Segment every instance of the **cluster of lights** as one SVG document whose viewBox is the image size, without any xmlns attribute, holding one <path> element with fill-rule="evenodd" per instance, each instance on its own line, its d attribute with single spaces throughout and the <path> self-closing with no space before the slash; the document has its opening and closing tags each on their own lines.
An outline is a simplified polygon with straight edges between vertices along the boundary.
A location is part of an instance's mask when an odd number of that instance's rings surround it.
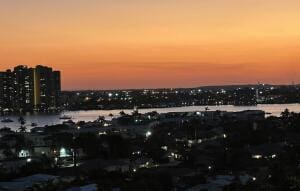
<svg viewBox="0 0 300 191">
<path fill-rule="evenodd" d="M 272 156 L 267 156 L 263 157 L 262 155 L 253 155 L 252 158 L 255 159 L 259 159 L 263 158 L 268 159 L 269 158 L 273 159 L 277 157 L 277 155 L 275 154 L 270 155 Z"/>
<path fill-rule="evenodd" d="M 100 132 L 97 134 L 102 135 L 106 135 L 107 134 L 105 130 L 104 132 Z"/>
<path fill-rule="evenodd" d="M 140 155 L 141 153 L 141 151 L 136 151 L 131 153 L 133 154 L 131 155 Z"/>
</svg>

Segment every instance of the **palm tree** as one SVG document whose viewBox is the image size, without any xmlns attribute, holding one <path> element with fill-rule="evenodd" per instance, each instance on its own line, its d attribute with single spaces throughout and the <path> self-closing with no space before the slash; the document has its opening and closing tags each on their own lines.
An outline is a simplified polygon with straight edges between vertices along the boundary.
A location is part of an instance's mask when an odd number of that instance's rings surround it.
<svg viewBox="0 0 300 191">
<path fill-rule="evenodd" d="M 281 114 L 281 117 L 284 119 L 286 119 L 290 117 L 290 114 L 289 109 L 285 109 Z"/>
<path fill-rule="evenodd" d="M 22 132 L 26 132 L 26 128 L 27 129 L 25 125 L 26 123 L 26 121 L 21 115 L 18 120 L 20 124 L 21 125 L 19 129 L 21 133 Z"/>
<path fill-rule="evenodd" d="M 23 133 L 25 133 L 27 129 L 27 127 L 23 125 L 22 124 L 19 128 L 19 131 Z"/>
<path fill-rule="evenodd" d="M 104 120 L 105 122 L 105 117 L 103 116 L 99 116 L 97 120 L 95 121 L 102 123 L 103 123 Z"/>
<path fill-rule="evenodd" d="M 127 114 L 123 111 L 120 111 L 119 115 L 120 113 L 120 116 L 125 116 Z"/>
<path fill-rule="evenodd" d="M 25 123 L 26 121 L 23 116 L 20 116 L 18 120 L 21 124 L 22 122 Z"/>
</svg>

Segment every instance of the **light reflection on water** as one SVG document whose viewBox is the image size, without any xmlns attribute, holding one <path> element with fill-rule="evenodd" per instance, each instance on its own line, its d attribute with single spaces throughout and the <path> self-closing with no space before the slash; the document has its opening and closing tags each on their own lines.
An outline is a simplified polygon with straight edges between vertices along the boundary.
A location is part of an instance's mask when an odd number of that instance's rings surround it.
<svg viewBox="0 0 300 191">
<path fill-rule="evenodd" d="M 265 105 L 249 106 L 234 106 L 230 105 L 210 106 L 189 106 L 185 107 L 163 108 L 156 108 L 158 109 L 153 108 L 149 109 L 139 109 L 139 113 L 145 113 L 153 111 L 157 111 L 158 113 L 177 112 L 202 111 L 205 111 L 205 108 L 208 107 L 210 111 L 215 111 L 217 110 L 233 112 L 247 110 L 262 110 L 275 116 L 279 116 L 283 110 L 284 111 L 287 107 L 291 111 L 296 112 L 300 112 L 300 104 L 263 104 Z M 128 114 L 132 112 L 132 110 L 95 110 L 86 111 L 80 110 L 82 111 L 69 111 L 63 112 L 59 114 L 48 115 L 42 114 L 28 114 L 23 116 L 26 121 L 27 128 L 30 129 L 32 123 L 36 123 L 39 126 L 59 124 L 65 120 L 59 118 L 64 115 L 71 116 L 74 122 L 83 121 L 92 121 L 96 120 L 99 116 L 103 116 L 107 119 L 111 119 L 110 114 L 113 114 L 115 118 L 119 115 L 120 111 L 123 111 Z M 8 127 L 13 130 L 17 130 L 20 125 L 18 121 L 19 116 L 8 116 L 15 122 L 9 123 L 0 123 L 0 128 L 4 127 Z M 0 116 L 0 122 L 6 117 Z"/>
</svg>

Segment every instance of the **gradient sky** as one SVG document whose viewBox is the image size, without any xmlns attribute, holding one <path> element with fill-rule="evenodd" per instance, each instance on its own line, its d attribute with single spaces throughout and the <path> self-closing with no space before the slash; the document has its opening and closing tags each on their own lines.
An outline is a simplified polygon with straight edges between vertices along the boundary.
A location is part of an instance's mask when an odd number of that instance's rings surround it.
<svg viewBox="0 0 300 191">
<path fill-rule="evenodd" d="M 190 87 L 204 85 L 254 83 L 261 82 L 268 83 L 285 84 L 293 82 L 300 83 L 300 0 L 295 0 L 42 0 L 0 0 L 0 71 L 21 64 L 31 66 L 42 64 L 47 65 L 62 71 L 64 89 L 97 89 L 173 87 Z"/>
</svg>

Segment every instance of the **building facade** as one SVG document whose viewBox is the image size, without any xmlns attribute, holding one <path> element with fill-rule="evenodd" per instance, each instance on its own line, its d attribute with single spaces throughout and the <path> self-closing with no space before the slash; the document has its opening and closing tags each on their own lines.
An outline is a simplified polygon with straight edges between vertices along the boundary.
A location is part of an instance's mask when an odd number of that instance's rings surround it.
<svg viewBox="0 0 300 191">
<path fill-rule="evenodd" d="M 34 70 L 33 68 L 29 68 L 26 66 L 21 65 L 16 67 L 15 67 L 13 72 L 14 74 L 14 88 L 16 93 L 15 96 L 14 105 L 13 109 L 18 111 L 22 111 L 22 110 L 26 111 L 31 110 L 34 106 L 34 77 L 33 79 Z"/>
<path fill-rule="evenodd" d="M 0 107 L 2 110 L 23 111 L 31 111 L 35 110 L 39 111 L 43 111 L 55 109 L 59 106 L 59 100 L 61 88 L 60 83 L 60 71 L 53 71 L 52 68 L 44 66 L 37 66 L 34 68 L 30 68 L 21 64 L 20 66 L 15 67 L 13 71 L 8 70 L 5 72 L 0 72 Z"/>
<path fill-rule="evenodd" d="M 0 72 L 0 108 L 13 108 L 13 102 L 15 98 L 15 94 L 16 94 L 14 86 L 14 76 L 12 71 L 10 70 L 8 70 L 4 72 Z"/>
</svg>

